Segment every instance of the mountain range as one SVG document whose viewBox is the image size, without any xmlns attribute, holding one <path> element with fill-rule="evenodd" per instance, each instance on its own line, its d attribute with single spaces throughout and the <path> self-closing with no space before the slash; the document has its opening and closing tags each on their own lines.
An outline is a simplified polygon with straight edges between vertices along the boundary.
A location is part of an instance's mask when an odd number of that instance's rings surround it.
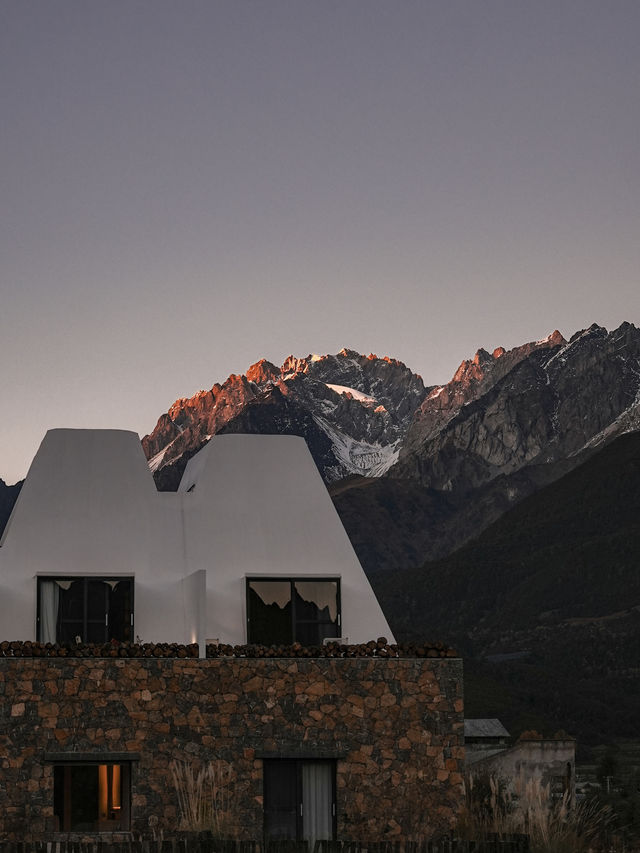
<svg viewBox="0 0 640 853">
<path fill-rule="evenodd" d="M 208 391 L 200 391 L 192 397 L 178 399 L 159 419 L 152 433 L 141 440 L 160 490 L 175 490 L 188 459 L 214 434 L 221 432 L 285 433 L 304 436 L 326 483 L 337 481 L 352 473 L 372 477 L 383 475 L 397 460 L 400 448 L 415 412 L 427 395 L 422 379 L 397 360 L 361 355 L 345 348 L 336 355 L 289 357 L 279 368 L 264 359 L 251 366 L 244 375 L 232 375 L 221 385 L 217 383 Z"/>
<path fill-rule="evenodd" d="M 335 355 L 288 357 L 279 368 L 265 359 L 205 391 L 175 401 L 141 442 L 159 490 L 175 490 L 188 460 L 217 432 L 291 433 L 305 438 L 363 566 L 370 577 L 421 565 L 426 560 L 443 558 L 471 539 L 520 501 L 559 478 L 619 435 L 640 428 L 640 331 L 628 322 L 611 332 L 595 324 L 566 340 L 557 330 L 544 339 L 510 349 L 478 350 L 473 358 L 462 362 L 449 383 L 431 387 L 399 360 L 344 349 Z M 20 485 L 8 487 L 0 481 L 0 527 L 4 525 Z"/>
<path fill-rule="evenodd" d="M 263 359 L 250 367 L 244 375 L 231 375 L 224 383 L 175 402 L 141 441 L 160 490 L 175 490 L 188 459 L 214 434 L 228 432 L 283 433 L 304 436 L 364 568 L 371 577 L 389 570 L 401 570 L 447 555 L 481 531 L 516 503 L 564 474 L 620 434 L 640 428 L 640 331 L 628 322 L 611 332 L 595 324 L 566 340 L 557 330 L 543 340 L 510 349 L 478 350 L 473 358 L 462 362 L 449 384 L 425 387 L 422 378 L 396 359 L 361 355 L 347 348 L 334 355 L 287 358 L 280 368 Z"/>
<path fill-rule="evenodd" d="M 395 631 L 405 639 L 424 638 L 426 632 L 458 647 L 465 658 L 465 712 L 470 717 L 500 717 L 511 731 L 568 729 L 585 744 L 637 737 L 640 707 L 640 432 L 631 432 L 617 438 L 566 475 L 528 497 L 491 524 L 481 535 L 446 557 L 400 573 L 387 573 L 374 580 L 376 592 Z"/>
<path fill-rule="evenodd" d="M 236 432 L 296 434 L 305 438 L 344 525 L 398 638 L 430 637 L 456 643 L 467 656 L 467 714 L 505 716 L 514 728 L 574 727 L 574 733 L 588 740 L 604 739 L 607 731 L 628 737 L 639 710 L 637 656 L 640 645 L 640 594 L 637 586 L 640 431 L 640 331 L 629 322 L 610 332 L 595 324 L 567 339 L 559 332 L 512 349 L 478 350 L 472 359 L 464 360 L 448 384 L 430 386 L 400 361 L 344 350 L 334 355 L 290 357 L 279 367 L 264 359 L 206 391 L 175 401 L 141 442 L 159 490 L 175 490 L 187 462 L 214 434 Z M 598 725 L 598 697 L 617 688 L 620 692 L 619 712 L 611 724 L 611 702 Z M 0 527 L 20 488 L 0 485 Z M 636 649 L 636 663 L 630 658 L 629 643 Z M 498 713 L 506 701 L 512 712 Z"/>
</svg>

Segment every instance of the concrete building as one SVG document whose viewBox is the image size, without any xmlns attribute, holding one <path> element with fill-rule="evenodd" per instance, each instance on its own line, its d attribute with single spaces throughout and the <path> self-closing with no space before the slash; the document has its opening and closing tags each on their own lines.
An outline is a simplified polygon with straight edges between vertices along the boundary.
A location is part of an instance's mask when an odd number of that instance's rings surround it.
<svg viewBox="0 0 640 853">
<path fill-rule="evenodd" d="M 0 546 L 0 841 L 104 838 L 126 840 L 131 832 L 176 831 L 183 820 L 172 771 L 219 768 L 227 782 L 223 834 L 242 839 L 351 840 L 424 838 L 450 831 L 462 804 L 463 748 L 462 662 L 437 646 L 412 657 L 384 643 L 353 647 L 327 659 L 323 639 L 340 636 L 351 644 L 393 637 L 302 438 L 244 435 L 217 436 L 188 463 L 178 493 L 157 493 L 137 436 L 131 432 L 54 430 L 47 434 L 30 470 Z M 185 648 L 145 647 L 144 643 L 199 643 L 200 658 L 185 656 Z M 212 641 L 239 646 L 217 652 Z M 211 657 L 203 658 L 208 639 Z"/>
<path fill-rule="evenodd" d="M 303 439 L 290 436 L 232 435 L 215 437 L 188 463 L 177 494 L 157 492 L 137 435 L 123 430 L 49 430 L 34 460 L 4 534 L 0 550 L 0 622 L 5 637 L 55 642 L 79 637 L 84 641 L 133 640 L 204 644 L 207 639 L 233 644 L 249 642 L 319 644 L 327 637 L 344 637 L 354 644 L 382 636 L 392 641 L 391 631 L 356 556 Z"/>
<path fill-rule="evenodd" d="M 548 786 L 552 799 L 566 795 L 572 799 L 575 793 L 575 757 L 576 743 L 573 738 L 560 734 L 552 738 L 544 738 L 533 733 L 523 735 L 513 744 L 508 732 L 498 719 L 469 719 L 464 721 L 465 743 L 465 761 L 468 772 L 475 776 L 488 775 L 504 781 L 511 795 L 518 795 L 528 782 Z"/>
</svg>

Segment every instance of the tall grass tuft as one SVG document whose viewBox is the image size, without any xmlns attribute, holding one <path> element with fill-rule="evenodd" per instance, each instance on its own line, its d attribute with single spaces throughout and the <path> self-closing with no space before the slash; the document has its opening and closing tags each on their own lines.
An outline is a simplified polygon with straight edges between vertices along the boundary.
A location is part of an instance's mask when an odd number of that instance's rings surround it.
<svg viewBox="0 0 640 853">
<path fill-rule="evenodd" d="M 595 801 L 586 801 L 573 805 L 567 793 L 562 798 L 552 798 L 549 785 L 544 785 L 539 778 L 525 780 L 522 776 L 515 779 L 511 791 L 505 782 L 491 775 L 470 776 L 465 781 L 465 806 L 458 828 L 462 837 L 479 838 L 494 834 L 502 838 L 517 834 L 529 835 L 530 853 L 592 853 L 605 849 L 602 842 L 609 834 L 612 819 L 611 810 Z"/>
<path fill-rule="evenodd" d="M 523 831 L 529 834 L 531 853 L 585 853 L 601 849 L 600 842 L 607 834 L 611 821 L 611 811 L 594 800 L 572 804 L 567 793 L 557 800 L 551 797 L 549 785 L 543 785 L 540 779 L 532 779 L 526 782 L 521 779 L 516 781 L 516 795 L 519 801 L 513 816 L 520 822 Z"/>
<path fill-rule="evenodd" d="M 220 760 L 212 761 L 197 768 L 193 763 L 174 760 L 170 766 L 174 786 L 177 794 L 180 814 L 179 829 L 185 831 L 210 831 L 219 838 L 231 839 L 235 837 L 236 832 L 231 805 L 231 788 L 233 780 L 233 774 L 231 765 Z"/>
</svg>

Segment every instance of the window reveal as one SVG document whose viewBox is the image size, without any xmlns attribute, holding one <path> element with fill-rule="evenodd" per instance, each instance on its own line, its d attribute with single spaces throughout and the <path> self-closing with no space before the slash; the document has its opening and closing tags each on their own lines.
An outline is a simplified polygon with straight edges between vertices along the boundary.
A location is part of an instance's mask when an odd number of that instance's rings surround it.
<svg viewBox="0 0 640 853">
<path fill-rule="evenodd" d="M 129 763 L 119 764 L 97 764 L 72 763 L 54 766 L 54 814 L 59 831 L 109 831 L 128 830 L 130 823 L 130 767 Z"/>
<path fill-rule="evenodd" d="M 110 640 L 131 641 L 133 633 L 133 578 L 121 578 L 61 577 L 57 578 L 38 578 L 38 638 L 40 642 L 73 642 L 78 635 L 83 642 L 103 643 Z"/>
<path fill-rule="evenodd" d="M 248 642 L 269 645 L 290 644 L 297 641 L 304 645 L 320 645 L 325 638 L 339 636 L 341 620 L 340 609 L 340 585 L 338 579 L 312 579 L 308 578 L 270 579 L 247 579 L 247 611 L 248 625 L 247 634 Z"/>
<path fill-rule="evenodd" d="M 266 840 L 286 840 L 307 841 L 311 849 L 317 840 L 331 840 L 335 838 L 336 809 L 335 804 L 335 762 L 330 760 L 310 759 L 265 759 L 263 769 L 264 815 L 264 832 Z"/>
</svg>

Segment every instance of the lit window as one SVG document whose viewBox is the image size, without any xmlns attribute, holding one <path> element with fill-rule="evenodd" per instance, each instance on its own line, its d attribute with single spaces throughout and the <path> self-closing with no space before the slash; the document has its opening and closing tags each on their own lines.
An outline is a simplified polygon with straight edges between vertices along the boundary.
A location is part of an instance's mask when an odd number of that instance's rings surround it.
<svg viewBox="0 0 640 853">
<path fill-rule="evenodd" d="M 130 825 L 130 763 L 106 764 L 69 763 L 54 766 L 54 812 L 59 832 L 82 831 L 94 832 L 128 830 Z"/>
<path fill-rule="evenodd" d="M 104 643 L 113 639 L 123 642 L 131 640 L 133 635 L 133 578 L 58 577 L 54 578 L 39 577 L 38 582 L 38 641 L 43 642 L 74 642 L 78 636 L 82 642 Z"/>
<path fill-rule="evenodd" d="M 248 642 L 269 645 L 290 644 L 297 641 L 306 646 L 322 644 L 325 638 L 340 636 L 341 617 L 340 612 L 340 579 L 301 578 L 273 579 L 253 578 L 247 580 L 247 594 Z"/>
</svg>

